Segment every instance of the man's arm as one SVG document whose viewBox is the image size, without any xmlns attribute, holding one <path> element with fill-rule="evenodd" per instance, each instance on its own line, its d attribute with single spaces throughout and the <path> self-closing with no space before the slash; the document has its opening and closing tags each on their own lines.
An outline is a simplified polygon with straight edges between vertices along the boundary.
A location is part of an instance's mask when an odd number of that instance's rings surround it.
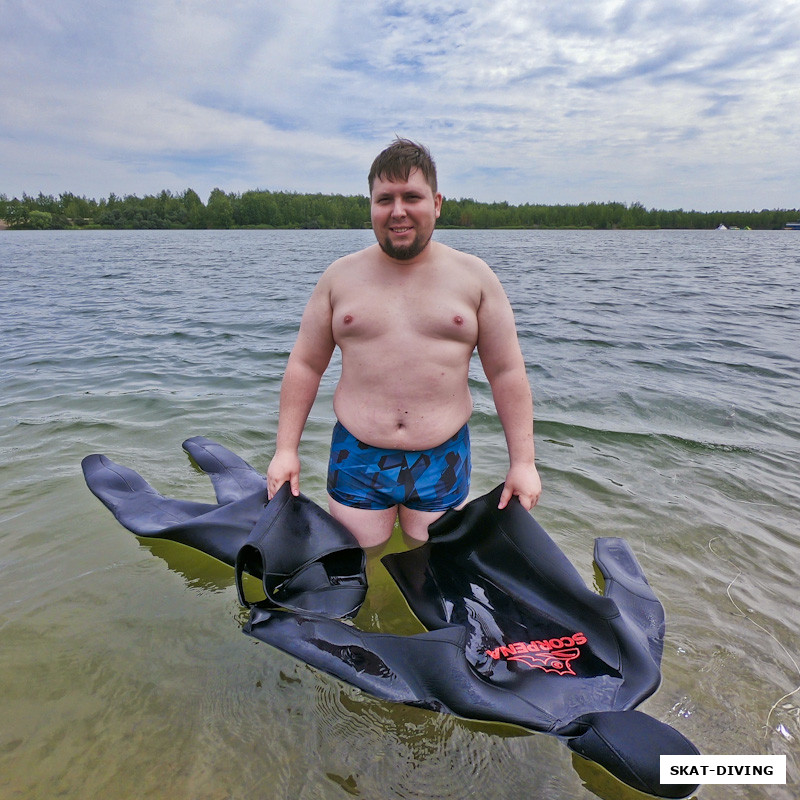
<svg viewBox="0 0 800 800">
<path fill-rule="evenodd" d="M 535 466 L 535 452 L 533 430 L 533 401 L 524 361 L 519 344 L 511 306 L 496 276 L 489 270 L 478 312 L 479 331 L 478 340 L 478 352 L 486 375 L 491 387 L 496 409 L 506 437 L 510 464 L 499 506 L 503 509 L 515 494 L 527 510 L 536 505 L 541 494 L 541 481 Z"/>
<path fill-rule="evenodd" d="M 310 297 L 302 318 L 297 340 L 289 357 L 281 387 L 278 428 L 276 440 L 276 450 L 267 471 L 268 496 L 270 500 L 284 482 L 289 481 L 292 493 L 298 496 L 300 470 L 299 449 L 300 439 L 319 387 L 320 380 L 328 365 L 335 346 L 332 333 L 332 312 L 327 276 L 323 275 Z"/>
</svg>

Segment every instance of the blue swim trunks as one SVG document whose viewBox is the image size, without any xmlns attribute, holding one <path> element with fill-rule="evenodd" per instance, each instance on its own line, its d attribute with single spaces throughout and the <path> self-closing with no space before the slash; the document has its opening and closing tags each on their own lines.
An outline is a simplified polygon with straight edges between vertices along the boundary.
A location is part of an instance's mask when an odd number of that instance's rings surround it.
<svg viewBox="0 0 800 800">
<path fill-rule="evenodd" d="M 452 437 L 437 447 L 420 451 L 409 451 L 378 448 L 362 443 L 337 421 L 333 431 L 328 473 L 327 490 L 330 496 L 341 504 L 356 508 L 377 510 L 402 505 L 415 510 L 428 511 L 443 511 L 461 504 L 468 496 L 471 467 L 469 430 L 466 424 Z"/>
</svg>

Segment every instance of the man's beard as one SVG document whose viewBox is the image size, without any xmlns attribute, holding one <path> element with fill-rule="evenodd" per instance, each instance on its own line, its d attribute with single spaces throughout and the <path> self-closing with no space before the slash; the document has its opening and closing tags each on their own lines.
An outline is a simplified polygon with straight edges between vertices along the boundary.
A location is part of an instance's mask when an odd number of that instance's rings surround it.
<svg viewBox="0 0 800 800">
<path fill-rule="evenodd" d="M 430 241 L 432 237 L 432 233 L 424 242 L 418 234 L 408 246 L 396 247 L 392 244 L 388 235 L 382 241 L 378 238 L 378 243 L 385 254 L 394 259 L 404 261 L 413 259 L 423 251 Z"/>
</svg>

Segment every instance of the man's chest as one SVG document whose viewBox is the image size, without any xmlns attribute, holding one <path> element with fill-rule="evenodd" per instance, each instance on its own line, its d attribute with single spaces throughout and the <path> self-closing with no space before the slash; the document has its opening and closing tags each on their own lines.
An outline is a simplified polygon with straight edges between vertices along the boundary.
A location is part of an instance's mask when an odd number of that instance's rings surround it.
<svg viewBox="0 0 800 800">
<path fill-rule="evenodd" d="M 333 308 L 333 334 L 337 343 L 359 340 L 391 339 L 406 340 L 455 341 L 473 345 L 477 342 L 478 324 L 475 303 L 458 292 L 445 293 L 438 291 L 402 292 L 389 289 L 364 289 L 336 302 Z"/>
</svg>

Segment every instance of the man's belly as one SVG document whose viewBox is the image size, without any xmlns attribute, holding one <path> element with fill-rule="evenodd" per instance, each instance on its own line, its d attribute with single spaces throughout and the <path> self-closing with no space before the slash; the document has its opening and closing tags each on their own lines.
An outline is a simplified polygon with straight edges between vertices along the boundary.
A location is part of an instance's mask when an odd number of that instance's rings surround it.
<svg viewBox="0 0 800 800">
<path fill-rule="evenodd" d="M 466 386 L 454 396 L 452 391 L 439 395 L 434 392 L 422 391 L 416 396 L 403 391 L 397 394 L 369 391 L 359 391 L 340 382 L 334 397 L 334 410 L 339 421 L 359 440 L 374 447 L 407 450 L 421 450 L 436 447 L 454 435 L 470 418 L 472 411 L 472 399 Z"/>
</svg>

